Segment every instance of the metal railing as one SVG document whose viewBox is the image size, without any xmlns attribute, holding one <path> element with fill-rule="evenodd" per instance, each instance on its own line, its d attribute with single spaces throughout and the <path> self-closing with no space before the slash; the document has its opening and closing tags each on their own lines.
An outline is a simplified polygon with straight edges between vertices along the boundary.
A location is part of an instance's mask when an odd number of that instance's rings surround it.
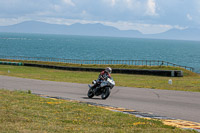
<svg viewBox="0 0 200 133">
<path fill-rule="evenodd" d="M 102 65 L 106 64 L 111 65 L 127 65 L 144 66 L 168 66 L 179 67 L 192 71 L 194 71 L 194 69 L 193 67 L 183 66 L 168 62 L 164 61 L 156 60 L 88 60 L 72 59 L 68 59 L 44 57 L 34 57 L 16 56 L 8 56 L 0 55 L 0 59 L 8 59 L 19 60 L 36 61 L 54 62 L 70 63 L 73 64 L 98 64 Z"/>
</svg>

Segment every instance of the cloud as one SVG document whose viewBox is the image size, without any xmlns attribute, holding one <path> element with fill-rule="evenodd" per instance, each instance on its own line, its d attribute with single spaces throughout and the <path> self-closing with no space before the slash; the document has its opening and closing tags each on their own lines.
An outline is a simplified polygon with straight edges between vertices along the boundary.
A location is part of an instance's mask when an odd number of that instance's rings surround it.
<svg viewBox="0 0 200 133">
<path fill-rule="evenodd" d="M 192 20 L 193 19 L 191 15 L 189 14 L 186 15 L 188 20 Z"/>
<path fill-rule="evenodd" d="M 178 25 L 174 25 L 176 26 L 173 26 L 173 28 L 181 30 L 187 29 L 189 27 L 182 27 Z"/>
<path fill-rule="evenodd" d="M 126 3 L 126 7 L 127 5 L 128 9 L 134 11 L 138 13 L 141 12 L 143 12 L 145 7 L 144 6 L 144 2 L 139 0 L 127 0 L 125 1 Z"/>
<path fill-rule="evenodd" d="M 111 6 L 115 6 L 116 2 L 116 0 L 111 0 Z"/>
<path fill-rule="evenodd" d="M 70 0 L 61 0 L 68 5 L 75 6 L 75 4 Z"/>
<path fill-rule="evenodd" d="M 119 21 L 117 22 L 102 22 L 102 24 L 109 25 L 109 26 L 113 26 L 121 30 L 137 30 L 143 33 L 144 34 L 154 34 L 164 32 L 174 27 L 170 25 L 153 24 L 152 24 L 136 23 L 123 21 Z"/>
<path fill-rule="evenodd" d="M 147 0 L 147 7 L 146 14 L 152 16 L 157 16 L 158 14 L 156 12 L 156 5 L 155 0 Z"/>
<path fill-rule="evenodd" d="M 200 0 L 192 0 L 188 1 L 184 0 L 0 0 L 0 25 L 12 24 L 28 20 L 39 20 L 44 21 L 51 20 L 51 23 L 55 23 L 70 24 L 74 22 L 79 22 L 83 23 L 90 22 L 90 23 L 99 22 L 112 25 L 120 29 L 138 29 L 143 32 L 146 33 L 152 32 L 153 33 L 165 30 L 171 28 L 177 28 L 176 24 L 181 27 L 200 26 Z"/>
<path fill-rule="evenodd" d="M 0 26 L 4 26 L 16 24 L 24 21 L 28 21 L 31 20 L 31 19 L 23 17 L 20 17 L 16 18 L 0 18 Z"/>
</svg>

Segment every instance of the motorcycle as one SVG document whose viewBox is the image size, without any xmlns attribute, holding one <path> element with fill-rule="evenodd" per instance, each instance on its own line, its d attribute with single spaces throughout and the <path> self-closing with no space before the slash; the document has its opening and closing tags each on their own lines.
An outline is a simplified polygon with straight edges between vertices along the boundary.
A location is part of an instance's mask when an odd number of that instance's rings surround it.
<svg viewBox="0 0 200 133">
<path fill-rule="evenodd" d="M 88 85 L 89 87 L 88 94 L 87 94 L 89 98 L 92 98 L 93 96 L 97 96 L 101 95 L 101 98 L 104 99 L 108 98 L 108 97 L 110 94 L 111 90 L 115 85 L 115 80 L 114 82 L 113 78 L 108 77 L 107 80 L 100 82 L 95 81 L 97 80 L 93 80 L 92 84 L 94 84 L 94 87 L 92 87 L 89 85 Z"/>
</svg>

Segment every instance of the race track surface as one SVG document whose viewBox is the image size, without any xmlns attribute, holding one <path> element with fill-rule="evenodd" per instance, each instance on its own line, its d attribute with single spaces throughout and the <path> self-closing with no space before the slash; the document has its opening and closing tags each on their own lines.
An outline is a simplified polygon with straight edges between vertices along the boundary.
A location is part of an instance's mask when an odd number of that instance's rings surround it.
<svg viewBox="0 0 200 133">
<path fill-rule="evenodd" d="M 73 99 L 74 100 L 84 101 L 102 104 L 129 109 L 131 109 L 143 112 L 152 113 L 156 115 L 169 117 L 196 122 L 200 122 L 200 93 L 196 92 L 184 92 L 180 91 L 162 90 L 150 89 L 140 88 L 120 87 L 116 86 L 112 89 L 111 94 L 109 98 L 103 101 L 100 97 L 95 97 L 92 99 L 87 98 L 88 85 L 86 84 L 59 82 L 48 81 L 31 79 L 20 78 L 5 76 L 0 76 L 0 89 L 19 90 L 30 90 L 34 93 L 42 94 L 50 96 L 56 96 Z"/>
</svg>

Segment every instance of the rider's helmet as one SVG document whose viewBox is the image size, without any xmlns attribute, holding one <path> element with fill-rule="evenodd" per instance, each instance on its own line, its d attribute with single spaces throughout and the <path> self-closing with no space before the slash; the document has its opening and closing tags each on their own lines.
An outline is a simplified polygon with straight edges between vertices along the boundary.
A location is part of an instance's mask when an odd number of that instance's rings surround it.
<svg viewBox="0 0 200 133">
<path fill-rule="evenodd" d="M 108 67 L 104 70 L 108 73 L 112 73 L 112 69 L 109 67 Z"/>
</svg>

